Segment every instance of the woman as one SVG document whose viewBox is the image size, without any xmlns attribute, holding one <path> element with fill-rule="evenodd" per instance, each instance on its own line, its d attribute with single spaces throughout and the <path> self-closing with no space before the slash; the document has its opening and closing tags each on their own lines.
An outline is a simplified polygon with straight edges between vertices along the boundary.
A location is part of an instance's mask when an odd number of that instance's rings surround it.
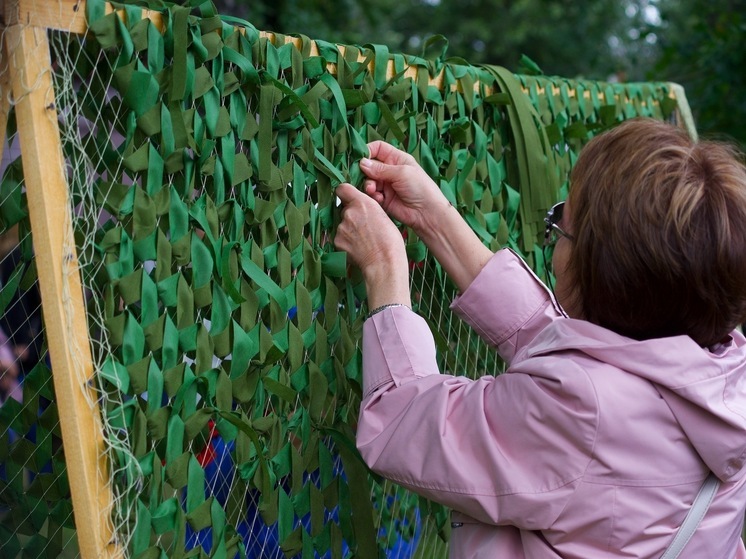
<svg viewBox="0 0 746 559">
<path fill-rule="evenodd" d="M 746 500 L 746 339 L 734 328 L 746 318 L 746 170 L 732 149 L 713 143 L 695 143 L 673 126 L 650 120 L 631 120 L 588 142 L 572 171 L 569 199 L 548 217 L 548 232 L 557 238 L 553 256 L 556 300 L 516 255 L 507 249 L 491 254 L 410 156 L 380 141 L 370 144 L 371 157 L 359 163 L 367 179 L 362 193 L 346 183 L 336 189 L 345 211 L 335 241 L 363 271 L 372 316 L 365 322 L 363 338 L 364 393 L 356 444 L 370 468 L 388 478 L 452 509 L 451 557 L 586 559 L 620 557 L 659 558 L 670 543 L 710 471 L 722 482 L 713 501 L 680 558 L 746 558 L 741 536 Z M 438 374 L 433 338 L 424 320 L 411 311 L 407 260 L 401 236 L 387 215 L 413 227 L 461 291 L 452 306 L 507 362 L 506 374 L 474 380 Z"/>
</svg>

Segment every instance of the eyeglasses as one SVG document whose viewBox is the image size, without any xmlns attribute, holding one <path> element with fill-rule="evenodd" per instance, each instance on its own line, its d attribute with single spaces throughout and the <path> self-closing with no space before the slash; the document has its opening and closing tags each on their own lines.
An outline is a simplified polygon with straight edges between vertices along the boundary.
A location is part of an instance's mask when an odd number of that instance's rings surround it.
<svg viewBox="0 0 746 559">
<path fill-rule="evenodd" d="M 558 238 L 558 235 L 573 241 L 574 237 L 559 227 L 558 224 L 562 218 L 565 204 L 564 200 L 552 206 L 548 211 L 544 221 L 546 225 L 545 233 L 544 246 L 549 246 L 555 244 Z"/>
<path fill-rule="evenodd" d="M 559 236 L 563 236 L 573 242 L 575 238 L 557 225 L 562 220 L 564 209 L 565 201 L 554 204 L 548 211 L 544 219 L 546 226 L 545 231 L 544 248 L 548 250 L 541 250 L 547 282 L 555 301 L 557 300 L 553 285 L 552 277 L 547 260 L 547 252 L 551 252 L 552 248 L 557 241 Z"/>
</svg>

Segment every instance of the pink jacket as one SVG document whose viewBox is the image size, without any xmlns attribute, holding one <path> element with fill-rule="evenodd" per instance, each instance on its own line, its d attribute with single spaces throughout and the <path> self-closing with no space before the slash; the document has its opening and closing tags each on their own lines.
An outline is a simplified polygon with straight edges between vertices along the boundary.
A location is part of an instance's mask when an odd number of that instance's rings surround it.
<svg viewBox="0 0 746 559">
<path fill-rule="evenodd" d="M 636 341 L 587 322 L 566 318 L 555 307 L 545 287 L 513 252 L 504 250 L 497 253 L 471 285 L 451 306 L 509 363 L 506 374 L 473 381 L 463 377 L 439 374 L 432 335 L 423 318 L 404 308 L 391 308 L 365 322 L 363 340 L 364 395 L 357 434 L 358 448 L 371 469 L 409 489 L 452 508 L 451 558 L 557 559 L 658 558 L 670 542 L 710 469 L 723 481 L 718 494 L 680 559 L 746 559 L 741 536 L 746 498 L 746 339 L 737 331 L 718 347 L 703 349 L 686 336 Z"/>
</svg>

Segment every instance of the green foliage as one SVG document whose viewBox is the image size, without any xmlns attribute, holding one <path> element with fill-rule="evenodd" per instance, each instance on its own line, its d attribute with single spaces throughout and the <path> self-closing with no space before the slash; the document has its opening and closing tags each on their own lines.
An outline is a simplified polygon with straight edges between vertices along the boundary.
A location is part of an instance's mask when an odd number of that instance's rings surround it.
<svg viewBox="0 0 746 559">
<path fill-rule="evenodd" d="M 662 55 L 651 75 L 682 84 L 686 91 L 698 129 L 702 135 L 734 139 L 746 149 L 746 70 L 746 52 L 743 43 L 746 32 L 746 3 L 742 0 L 668 0 L 660 4 L 663 27 L 660 36 Z"/>
<path fill-rule="evenodd" d="M 222 13 L 235 15 L 250 22 L 258 29 L 286 34 L 303 34 L 314 37 L 323 37 L 326 41 L 344 44 L 363 44 L 372 43 L 389 45 L 393 49 L 405 52 L 398 48 L 402 41 L 403 35 L 392 23 L 404 13 L 403 8 L 407 4 L 397 0 L 379 0 L 371 2 L 362 2 L 355 0 L 264 0 L 256 2 L 243 0 L 220 0 L 215 3 Z"/>
</svg>

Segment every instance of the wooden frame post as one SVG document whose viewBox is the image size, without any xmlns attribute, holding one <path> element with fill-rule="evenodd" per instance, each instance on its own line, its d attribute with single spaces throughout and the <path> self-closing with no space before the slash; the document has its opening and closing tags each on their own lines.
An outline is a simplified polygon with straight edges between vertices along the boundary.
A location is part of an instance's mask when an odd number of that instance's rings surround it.
<svg viewBox="0 0 746 559">
<path fill-rule="evenodd" d="M 47 29 L 17 24 L 5 29 L 5 50 L 12 87 L 28 204 L 45 326 L 64 446 L 66 465 L 81 556 L 85 559 L 118 557 L 123 555 L 115 543 L 111 515 L 114 502 L 105 450 L 102 422 L 95 392 L 90 385 L 93 375 L 93 366 L 81 280 L 74 241 L 68 190 L 53 88 Z"/>
</svg>

